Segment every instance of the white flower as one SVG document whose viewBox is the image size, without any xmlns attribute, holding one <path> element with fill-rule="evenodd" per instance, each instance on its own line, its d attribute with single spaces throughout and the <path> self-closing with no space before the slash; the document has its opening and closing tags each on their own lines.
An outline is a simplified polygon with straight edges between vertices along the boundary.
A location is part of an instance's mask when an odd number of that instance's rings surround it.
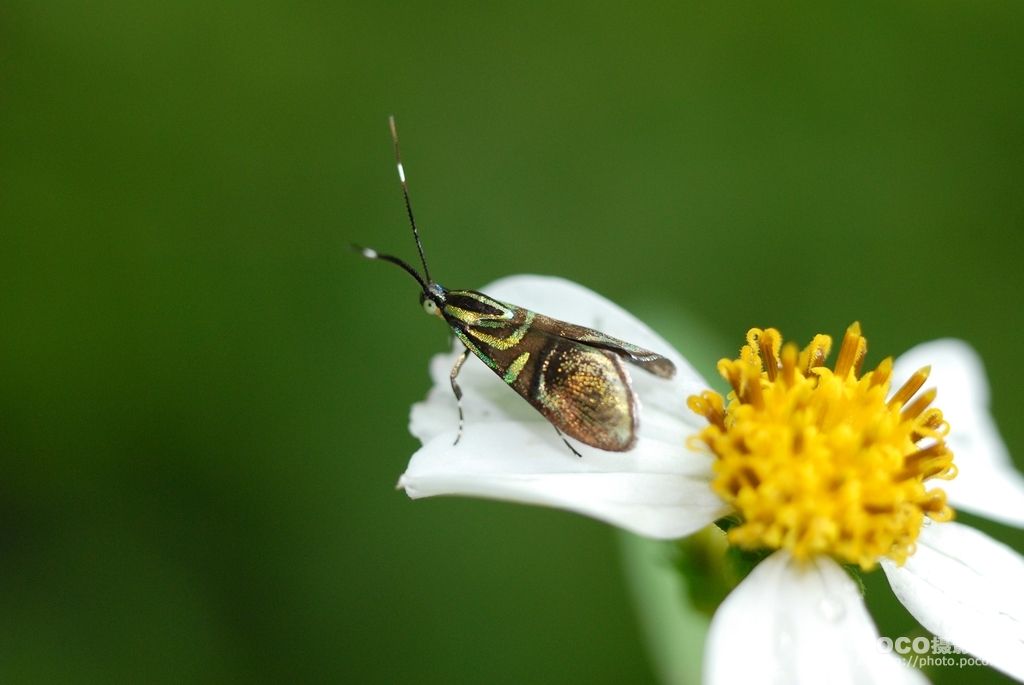
<svg viewBox="0 0 1024 685">
<path fill-rule="evenodd" d="M 639 441 L 634 451 L 608 454 L 574 442 L 582 459 L 569 452 L 551 425 L 482 364 L 467 362 L 458 378 L 464 393 L 465 429 L 456 447 L 457 411 L 447 375 L 459 352 L 436 356 L 430 365 L 434 384 L 426 401 L 413 406 L 409 430 L 423 442 L 398 483 L 412 498 L 446 494 L 484 497 L 558 507 L 583 513 L 648 537 L 678 539 L 735 510 L 713 490 L 715 455 L 687 449 L 688 439 L 708 429 L 707 421 L 686 409 L 686 399 L 710 387 L 670 345 L 622 309 L 580 286 L 557 278 L 518 276 L 500 280 L 482 289 L 492 297 L 610 334 L 668 356 L 679 368 L 675 380 L 664 381 L 632 367 L 630 373 L 641 402 Z M 776 550 L 742 581 L 714 615 L 705 654 L 705 679 L 712 684 L 771 677 L 779 682 L 924 682 L 923 676 L 877 648 L 878 635 L 854 583 L 829 553 L 817 553 L 813 536 L 808 543 Z M 905 545 L 905 564 L 882 558 L 882 567 L 898 598 L 925 628 L 1019 680 L 1024 678 L 1024 558 L 984 534 L 958 523 L 932 523 L 927 517 Z M 1024 479 L 1015 469 L 988 413 L 986 383 L 979 360 L 965 344 L 947 339 L 918 346 L 896 361 L 891 374 L 897 386 L 921 366 L 931 364 L 930 382 L 940 391 L 941 414 L 952 428 L 944 443 L 955 455 L 960 477 L 943 485 L 951 505 L 1015 525 L 1024 525 Z M 919 493 L 918 521 L 925 512 L 941 519 L 945 501 Z M 768 539 L 779 532 L 769 527 L 755 531 Z M 848 354 L 858 355 L 858 328 Z"/>
<path fill-rule="evenodd" d="M 626 453 L 608 453 L 574 442 L 582 458 L 574 456 L 547 421 L 482 363 L 470 358 L 457 378 L 463 390 L 464 431 L 458 445 L 453 447 L 458 425 L 456 404 L 448 377 L 459 350 L 433 358 L 430 369 L 434 384 L 426 401 L 413 406 L 409 429 L 423 444 L 398 484 L 412 497 L 455 494 L 555 506 L 586 514 L 640 534 L 660 538 L 678 538 L 698 530 L 730 510 L 707 486 L 712 476 L 710 455 L 692 453 L 685 448 L 686 439 L 704 425 L 703 419 L 686 410 L 685 398 L 707 387 L 702 378 L 667 342 L 620 308 L 588 290 L 559 278 L 511 277 L 482 288 L 489 296 L 557 318 L 590 327 L 670 357 L 678 371 L 670 382 L 635 368 L 628 368 L 641 405 L 637 447 Z"/>
</svg>

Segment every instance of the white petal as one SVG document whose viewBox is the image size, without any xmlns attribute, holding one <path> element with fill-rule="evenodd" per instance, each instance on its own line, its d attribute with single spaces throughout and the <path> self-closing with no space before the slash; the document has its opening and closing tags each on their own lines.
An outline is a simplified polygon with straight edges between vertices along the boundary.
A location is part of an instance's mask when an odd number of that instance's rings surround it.
<svg viewBox="0 0 1024 685">
<path fill-rule="evenodd" d="M 503 279 L 481 289 L 489 295 L 551 316 L 596 329 L 665 355 L 678 366 L 674 380 L 660 379 L 627 364 L 641 404 L 637 447 L 626 453 L 605 452 L 574 442 L 582 458 L 572 455 L 552 426 L 478 359 L 468 359 L 459 376 L 466 424 L 459 445 L 453 446 L 458 426 L 456 403 L 449 384 L 449 372 L 458 352 L 436 356 L 430 364 L 434 385 L 425 401 L 413 406 L 409 430 L 424 443 L 398 483 L 413 497 L 449 494 L 485 497 L 559 507 L 583 513 L 643 535 L 671 538 L 689 534 L 729 511 L 710 490 L 711 456 L 686 450 L 685 440 L 701 428 L 705 420 L 692 414 L 685 404 L 687 397 L 707 387 L 703 380 L 670 345 L 622 309 L 589 290 L 560 278 L 518 276 Z"/>
<path fill-rule="evenodd" d="M 883 559 L 882 566 L 897 597 L 925 628 L 1019 680 L 1024 680 L 1024 593 L 1024 558 L 1005 545 L 970 527 L 955 523 L 933 523 L 923 528 L 917 542 L 917 550 L 902 567 Z"/>
<path fill-rule="evenodd" d="M 705 682 L 711 685 L 742 683 L 831 684 L 860 683 L 926 683 L 924 676 L 891 654 L 879 650 L 878 634 L 855 584 L 842 568 L 828 557 L 821 557 L 803 565 L 784 551 L 778 551 L 760 563 L 720 606 L 712 621 L 705 656 Z"/>
<path fill-rule="evenodd" d="M 951 428 L 947 442 L 955 455 L 954 461 L 960 473 L 953 481 L 934 482 L 946 492 L 951 505 L 1012 525 L 1024 526 L 1024 476 L 1015 468 L 1004 443 L 989 412 L 989 392 L 984 368 L 975 351 L 963 341 L 947 339 L 923 344 L 915 347 L 896 360 L 893 375 L 894 388 L 906 380 L 916 370 L 927 365 L 933 366 L 926 387 L 937 387 L 938 394 L 935 406 L 941 409 Z"/>
</svg>

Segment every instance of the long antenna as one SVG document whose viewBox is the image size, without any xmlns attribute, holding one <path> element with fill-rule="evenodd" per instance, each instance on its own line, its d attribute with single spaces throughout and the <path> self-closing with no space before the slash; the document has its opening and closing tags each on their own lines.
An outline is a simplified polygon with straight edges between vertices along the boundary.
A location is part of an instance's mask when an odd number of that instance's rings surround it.
<svg viewBox="0 0 1024 685">
<path fill-rule="evenodd" d="M 400 155 L 399 143 L 395 119 L 394 115 L 390 115 L 388 121 L 391 135 L 394 147 L 397 169 L 400 181 L 407 213 L 410 221 L 412 230 L 419 254 L 424 270 L 424 275 L 428 284 L 433 282 L 430 276 L 425 257 L 424 252 L 413 213 L 409 197 L 408 189 L 403 166 Z"/>
<path fill-rule="evenodd" d="M 422 290 L 427 291 L 428 285 L 418 273 L 410 265 L 400 258 L 389 255 L 379 253 L 375 250 L 371 248 L 367 248 L 352 244 L 351 248 L 367 259 L 380 260 L 392 263 L 400 267 L 411 275 L 419 284 Z"/>
</svg>

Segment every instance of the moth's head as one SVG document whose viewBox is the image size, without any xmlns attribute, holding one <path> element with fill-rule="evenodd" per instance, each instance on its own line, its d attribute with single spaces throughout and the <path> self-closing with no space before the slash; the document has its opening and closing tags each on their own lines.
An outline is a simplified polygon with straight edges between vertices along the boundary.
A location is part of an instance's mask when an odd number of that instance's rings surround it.
<svg viewBox="0 0 1024 685">
<path fill-rule="evenodd" d="M 420 295 L 420 303 L 426 313 L 433 316 L 437 316 L 443 318 L 443 312 L 448 293 L 444 287 L 434 282 L 430 282 L 423 290 Z"/>
</svg>

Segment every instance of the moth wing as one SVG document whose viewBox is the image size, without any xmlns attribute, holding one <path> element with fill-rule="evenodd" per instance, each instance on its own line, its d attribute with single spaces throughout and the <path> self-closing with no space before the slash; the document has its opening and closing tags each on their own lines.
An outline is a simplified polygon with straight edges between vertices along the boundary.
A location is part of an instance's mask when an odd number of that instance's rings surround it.
<svg viewBox="0 0 1024 685">
<path fill-rule="evenodd" d="M 661 355 L 633 344 L 613 337 L 593 329 L 538 315 L 537 319 L 544 319 L 544 323 L 557 335 L 589 346 L 609 351 L 631 363 L 661 378 L 669 379 L 675 376 L 676 368 L 672 361 Z"/>
<path fill-rule="evenodd" d="M 548 333 L 541 333 L 542 343 L 512 385 L 515 390 L 561 431 L 585 444 L 604 450 L 619 452 L 628 451 L 635 446 L 638 421 L 637 404 L 629 377 L 619 356 L 610 351 Z"/>
</svg>

